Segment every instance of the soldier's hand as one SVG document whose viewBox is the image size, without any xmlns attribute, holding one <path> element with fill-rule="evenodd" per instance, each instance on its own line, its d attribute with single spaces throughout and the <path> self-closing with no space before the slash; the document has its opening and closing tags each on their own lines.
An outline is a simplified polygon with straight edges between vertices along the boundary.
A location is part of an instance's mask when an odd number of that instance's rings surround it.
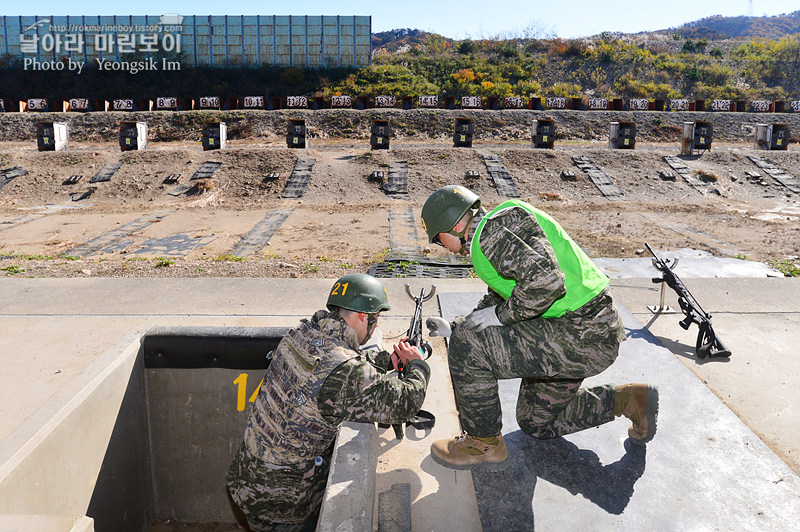
<svg viewBox="0 0 800 532">
<path fill-rule="evenodd" d="M 444 319 L 440 317 L 429 317 L 426 321 L 426 325 L 429 330 L 430 337 L 449 337 L 452 332 L 450 324 Z"/>
<path fill-rule="evenodd" d="M 420 351 L 417 347 L 410 344 L 406 341 L 401 341 L 393 346 L 394 351 L 392 355 L 392 361 L 395 362 L 395 367 L 397 367 L 396 361 L 398 360 L 404 366 L 406 366 L 410 360 L 423 360 Z"/>
<path fill-rule="evenodd" d="M 492 306 L 482 309 L 476 310 L 469 314 L 462 324 L 468 329 L 473 329 L 477 332 L 479 332 L 490 326 L 503 326 L 496 314 L 496 306 Z"/>
</svg>

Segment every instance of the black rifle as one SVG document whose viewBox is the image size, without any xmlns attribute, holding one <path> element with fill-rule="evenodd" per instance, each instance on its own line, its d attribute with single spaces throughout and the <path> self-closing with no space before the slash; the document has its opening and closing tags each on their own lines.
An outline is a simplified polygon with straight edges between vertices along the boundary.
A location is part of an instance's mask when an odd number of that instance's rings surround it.
<svg viewBox="0 0 800 532">
<path fill-rule="evenodd" d="M 432 346 L 427 342 L 423 340 L 422 331 L 422 303 L 431 299 L 434 295 L 437 287 L 433 284 L 430 291 L 426 296 L 424 288 L 421 289 L 419 297 L 413 296 L 407 283 L 405 288 L 407 294 L 416 304 L 415 311 L 408 329 L 406 335 L 408 343 L 419 348 L 424 360 L 428 358 L 432 355 Z M 435 416 L 431 413 L 421 409 L 416 415 L 414 419 L 407 422 L 416 428 L 423 430 L 433 428 L 435 421 Z M 398 440 L 403 440 L 402 424 L 393 424 L 392 427 Z M 405 369 L 398 361 L 398 368 L 399 378 L 404 378 L 405 374 Z M 378 424 L 382 427 L 386 427 L 386 424 Z"/>
<path fill-rule="evenodd" d="M 710 358 L 729 357 L 732 353 L 722 342 L 713 329 L 711 321 L 712 316 L 704 311 L 677 275 L 671 269 L 668 263 L 658 257 L 648 243 L 644 244 L 653 256 L 653 266 L 662 273 L 662 277 L 652 279 L 653 283 L 665 283 L 678 294 L 678 302 L 685 318 L 678 323 L 684 330 L 688 330 L 691 324 L 695 323 L 699 326 L 699 330 L 696 342 L 695 353 L 701 359 L 707 356 Z"/>
<path fill-rule="evenodd" d="M 412 296 L 408 283 L 405 288 L 407 294 L 416 303 L 415 311 L 408 329 L 406 335 L 410 344 L 419 348 L 425 360 L 432 355 L 432 346 L 423 340 L 422 331 L 422 303 L 431 299 L 434 295 L 436 291 L 436 285 L 432 285 L 430 291 L 426 296 L 424 288 L 421 289 L 419 297 Z"/>
</svg>

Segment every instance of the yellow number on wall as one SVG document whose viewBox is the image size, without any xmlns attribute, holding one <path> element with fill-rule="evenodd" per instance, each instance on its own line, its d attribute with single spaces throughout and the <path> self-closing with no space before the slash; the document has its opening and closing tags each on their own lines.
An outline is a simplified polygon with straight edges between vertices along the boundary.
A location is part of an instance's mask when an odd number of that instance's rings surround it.
<svg viewBox="0 0 800 532">
<path fill-rule="evenodd" d="M 237 411 L 244 411 L 246 406 L 246 393 L 248 374 L 246 373 L 242 373 L 232 382 L 237 385 Z M 251 403 L 255 402 L 260 388 L 263 383 L 263 378 L 250 396 L 247 401 Z"/>
</svg>

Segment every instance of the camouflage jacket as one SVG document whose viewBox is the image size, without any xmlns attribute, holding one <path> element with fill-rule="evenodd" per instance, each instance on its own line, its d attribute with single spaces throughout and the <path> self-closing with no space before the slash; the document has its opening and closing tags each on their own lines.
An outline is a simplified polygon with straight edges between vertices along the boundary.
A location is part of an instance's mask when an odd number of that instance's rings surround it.
<svg viewBox="0 0 800 532">
<path fill-rule="evenodd" d="M 337 315 L 320 310 L 312 318 L 312 323 L 316 321 L 322 330 L 333 337 L 345 339 L 354 356 L 333 370 L 322 386 L 318 400 L 320 411 L 325 418 L 337 423 L 345 421 L 392 423 L 402 423 L 414 418 L 422 405 L 430 375 L 430 369 L 427 363 L 421 360 L 414 360 L 407 366 L 404 379 L 399 379 L 396 373 L 389 374 L 387 370 L 390 366 L 390 353 L 376 350 L 360 351 L 356 333 Z"/>
<path fill-rule="evenodd" d="M 339 424 L 344 420 L 391 423 L 404 422 L 413 417 L 423 403 L 430 370 L 424 361 L 413 361 L 409 366 L 404 380 L 388 375 L 381 368 L 389 366 L 389 353 L 382 351 L 360 352 L 356 332 L 337 314 L 321 310 L 286 335 L 278 347 L 249 417 L 244 439 L 250 453 L 264 461 L 275 464 L 302 463 L 321 453 L 332 442 Z"/>
<path fill-rule="evenodd" d="M 535 216 L 521 208 L 507 210 L 488 220 L 482 232 L 480 245 L 483 252 L 494 267 L 502 276 L 514 279 L 517 283 L 511 296 L 505 300 L 489 288 L 488 294 L 481 300 L 478 309 L 497 304 L 497 315 L 501 322 L 506 325 L 538 317 L 566 293 L 563 273 L 559 267 L 554 251 L 543 230 L 536 220 Z M 473 228 L 478 225 L 477 219 L 473 224 Z M 578 313 L 585 309 L 579 309 Z"/>
</svg>

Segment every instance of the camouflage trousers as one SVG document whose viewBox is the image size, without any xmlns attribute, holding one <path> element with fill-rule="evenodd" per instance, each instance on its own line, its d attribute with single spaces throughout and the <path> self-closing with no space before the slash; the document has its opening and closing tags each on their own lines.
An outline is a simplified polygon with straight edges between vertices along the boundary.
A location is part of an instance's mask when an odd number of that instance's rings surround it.
<svg viewBox="0 0 800 532">
<path fill-rule="evenodd" d="M 229 468 L 227 475 L 227 484 L 231 497 L 246 517 L 249 527 L 254 531 L 274 531 L 287 532 L 315 530 L 319 512 L 328 476 L 332 447 L 323 454 L 323 465 L 315 466 L 314 461 L 288 465 L 278 465 L 265 462 L 250 454 L 242 443 Z"/>
<path fill-rule="evenodd" d="M 448 362 L 463 430 L 472 435 L 485 437 L 501 434 L 502 414 L 498 390 L 498 379 L 522 378 L 517 403 L 516 415 L 519 426 L 524 432 L 539 438 L 551 438 L 604 424 L 614 419 L 615 386 L 610 384 L 588 388 L 581 388 L 582 380 L 606 370 L 617 357 L 620 342 L 625 339 L 625 332 L 610 295 L 604 291 L 581 309 L 558 318 L 538 318 L 500 327 L 488 327 L 480 332 L 456 324 L 448 349 Z"/>
</svg>

